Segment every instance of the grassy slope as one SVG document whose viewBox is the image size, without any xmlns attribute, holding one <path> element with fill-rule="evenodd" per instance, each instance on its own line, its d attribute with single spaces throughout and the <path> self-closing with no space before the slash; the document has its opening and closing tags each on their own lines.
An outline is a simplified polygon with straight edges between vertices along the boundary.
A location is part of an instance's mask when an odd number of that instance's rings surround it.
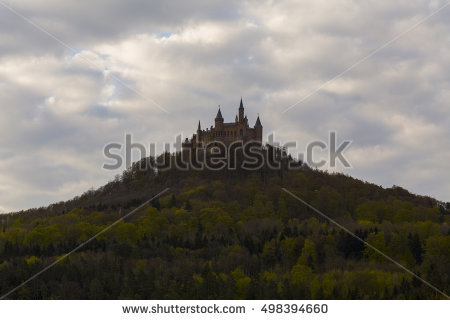
<svg viewBox="0 0 450 320">
<path fill-rule="evenodd" d="M 386 189 L 339 174 L 330 174 L 305 168 L 300 171 L 279 170 L 203 172 L 173 170 L 155 175 L 152 170 L 138 171 L 137 164 L 118 178 L 96 191 L 90 191 L 70 201 L 5 216 L 1 219 L 0 240 L 0 292 L 4 293 L 151 197 L 169 186 L 171 192 L 105 233 L 70 257 L 13 294 L 10 298 L 158 298 L 224 298 L 274 298 L 437 298 L 441 296 L 333 225 L 328 222 L 282 191 L 281 187 L 287 188 L 442 290 L 448 292 L 450 285 L 450 260 L 449 212 L 432 198 L 413 195 L 401 188 Z"/>
</svg>

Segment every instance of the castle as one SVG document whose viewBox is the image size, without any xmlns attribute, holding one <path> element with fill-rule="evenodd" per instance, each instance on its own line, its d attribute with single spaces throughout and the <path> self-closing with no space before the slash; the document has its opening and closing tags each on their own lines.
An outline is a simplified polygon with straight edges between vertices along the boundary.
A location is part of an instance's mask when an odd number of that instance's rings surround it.
<svg viewBox="0 0 450 320">
<path fill-rule="evenodd" d="M 187 138 L 183 144 L 183 148 L 203 148 L 214 142 L 221 142 L 227 146 L 236 141 L 241 141 L 244 143 L 251 141 L 262 143 L 262 132 L 263 128 L 258 115 L 255 125 L 251 128 L 248 123 L 248 119 L 246 115 L 244 115 L 244 106 L 241 98 L 239 109 L 234 122 L 225 123 L 221 113 L 220 106 L 215 119 L 215 125 L 202 131 L 200 122 L 199 120 L 198 127 L 196 134 L 193 134 L 192 139 Z"/>
</svg>

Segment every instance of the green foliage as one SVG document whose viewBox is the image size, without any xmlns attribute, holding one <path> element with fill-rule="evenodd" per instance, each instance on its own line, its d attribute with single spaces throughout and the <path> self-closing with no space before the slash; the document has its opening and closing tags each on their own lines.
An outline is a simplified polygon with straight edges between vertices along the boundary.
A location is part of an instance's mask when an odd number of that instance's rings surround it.
<svg viewBox="0 0 450 320">
<path fill-rule="evenodd" d="M 299 259 L 299 263 L 303 265 L 307 266 L 312 269 L 316 268 L 317 262 L 316 247 L 314 242 L 308 239 L 306 239 L 304 243 L 304 247 L 303 247 L 301 255 Z"/>
<path fill-rule="evenodd" d="M 10 298 L 43 299 L 303 299 L 411 299 L 441 298 L 362 242 L 321 217 L 282 191 L 280 187 L 285 187 L 315 206 L 372 245 L 446 292 L 450 289 L 450 261 L 449 208 L 438 209 L 429 198 L 415 196 L 400 188 L 385 189 L 344 176 L 306 169 L 298 172 L 261 171 L 255 173 L 237 172 L 183 172 L 169 171 L 157 173 L 139 172 L 132 168 L 122 176 L 97 191 L 92 191 L 74 200 L 53 205 L 48 208 L 10 215 L 3 219 L 0 231 L 0 292 L 6 292 L 107 227 L 166 186 L 170 186 L 173 192 L 118 223 L 25 287 L 13 294 Z"/>
</svg>

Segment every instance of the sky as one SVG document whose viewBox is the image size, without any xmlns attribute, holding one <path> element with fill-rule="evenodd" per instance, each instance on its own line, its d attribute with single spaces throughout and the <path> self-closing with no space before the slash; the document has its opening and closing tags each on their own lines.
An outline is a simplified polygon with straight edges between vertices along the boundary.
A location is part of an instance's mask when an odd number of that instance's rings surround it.
<svg viewBox="0 0 450 320">
<path fill-rule="evenodd" d="M 338 141 L 353 141 L 344 154 L 353 167 L 328 168 L 386 187 L 397 185 L 419 194 L 432 196 L 442 201 L 450 201 L 450 7 L 444 1 L 403 0 L 399 1 L 318 0 L 310 1 L 199 1 L 95 0 L 87 2 L 71 0 L 0 0 L 0 213 L 42 206 L 72 198 L 90 189 L 104 185 L 125 168 L 109 171 L 102 169 L 105 159 L 102 148 L 110 142 L 124 142 L 126 133 L 132 134 L 135 142 L 160 144 L 174 141 L 176 135 L 191 136 L 200 120 L 203 127 L 212 125 L 219 105 L 226 121 L 233 121 L 242 96 L 251 126 L 259 113 L 264 129 L 264 140 L 271 132 L 279 142 L 295 141 L 300 152 L 311 141 L 326 140 L 330 131 L 337 131 Z"/>
</svg>

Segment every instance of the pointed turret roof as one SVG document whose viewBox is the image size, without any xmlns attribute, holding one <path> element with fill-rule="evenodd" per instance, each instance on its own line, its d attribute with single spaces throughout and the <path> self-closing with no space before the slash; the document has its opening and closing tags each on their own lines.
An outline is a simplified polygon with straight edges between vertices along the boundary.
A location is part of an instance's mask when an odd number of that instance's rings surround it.
<svg viewBox="0 0 450 320">
<path fill-rule="evenodd" d="M 223 119 L 220 108 L 220 105 L 219 108 L 216 118 L 217 119 Z"/>
<path fill-rule="evenodd" d="M 259 116 L 259 113 L 256 121 L 255 126 L 262 126 Z"/>
<path fill-rule="evenodd" d="M 198 127 L 198 131 L 201 131 L 201 126 L 200 121 L 199 119 Z"/>
<path fill-rule="evenodd" d="M 244 108 L 243 105 L 242 97 L 241 96 L 240 105 L 239 109 L 243 109 Z"/>
</svg>

